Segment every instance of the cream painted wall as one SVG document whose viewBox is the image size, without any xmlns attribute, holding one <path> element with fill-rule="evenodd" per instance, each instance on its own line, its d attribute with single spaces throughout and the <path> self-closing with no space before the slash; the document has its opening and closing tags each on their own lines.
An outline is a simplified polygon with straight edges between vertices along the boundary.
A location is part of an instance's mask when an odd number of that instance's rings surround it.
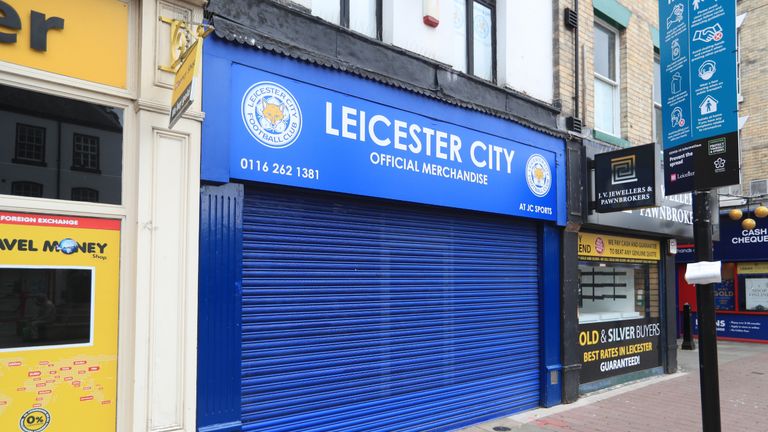
<svg viewBox="0 0 768 432">
<path fill-rule="evenodd" d="M 502 0 L 497 3 L 497 13 L 499 25 L 497 41 L 498 47 L 499 83 L 543 101 L 552 102 L 554 89 L 553 32 L 553 7 L 552 0 Z"/>
<path fill-rule="evenodd" d="M 0 210 L 116 218 L 122 221 L 119 322 L 117 426 L 119 432 L 152 431 L 196 431 L 196 405 L 197 267 L 198 253 L 200 134 L 203 115 L 200 109 L 200 86 L 195 87 L 196 102 L 171 131 L 168 126 L 173 75 L 159 70 L 157 66 L 169 63 L 169 26 L 159 21 L 159 16 L 180 18 L 201 23 L 204 0 L 127 0 L 130 12 L 128 89 L 118 89 L 19 66 L 0 61 L 0 83 L 124 109 L 122 205 L 112 205 L 0 195 Z"/>
</svg>

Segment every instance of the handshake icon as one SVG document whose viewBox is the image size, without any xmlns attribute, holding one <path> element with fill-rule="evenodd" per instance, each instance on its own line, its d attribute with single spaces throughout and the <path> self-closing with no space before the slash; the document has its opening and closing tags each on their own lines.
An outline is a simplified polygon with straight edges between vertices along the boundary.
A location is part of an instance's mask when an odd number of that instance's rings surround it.
<svg viewBox="0 0 768 432">
<path fill-rule="evenodd" d="M 696 30 L 693 37 L 693 41 L 700 41 L 704 42 L 719 41 L 723 36 L 723 32 L 722 28 L 719 23 L 714 25 L 700 30 Z"/>
</svg>

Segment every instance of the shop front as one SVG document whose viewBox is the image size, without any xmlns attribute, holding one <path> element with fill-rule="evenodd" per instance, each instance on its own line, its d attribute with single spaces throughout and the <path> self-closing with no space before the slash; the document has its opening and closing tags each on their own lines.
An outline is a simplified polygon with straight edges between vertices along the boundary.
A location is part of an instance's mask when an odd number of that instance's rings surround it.
<svg viewBox="0 0 768 432">
<path fill-rule="evenodd" d="M 658 177 L 650 176 L 651 189 L 660 195 L 657 206 L 645 208 L 620 208 L 601 213 L 590 211 L 578 232 L 572 234 L 578 242 L 565 252 L 566 268 L 563 314 L 564 337 L 563 342 L 564 372 L 564 397 L 569 403 L 577 400 L 579 395 L 654 375 L 675 372 L 677 368 L 675 281 L 675 264 L 676 242 L 692 239 L 692 211 L 690 195 L 665 196 Z M 588 159 L 615 149 L 590 141 L 584 141 Z M 639 176 L 630 175 L 630 181 L 619 183 L 637 189 L 633 182 Z M 597 194 L 590 190 L 591 209 Z M 598 175 L 596 170 L 591 179 L 593 184 L 606 179 L 592 179 Z"/>
<path fill-rule="evenodd" d="M 198 372 L 198 426 L 207 430 L 448 430 L 539 406 L 560 403 L 559 300 L 560 227 L 564 222 L 564 141 L 508 121 L 454 106 L 346 73 L 231 42 L 221 37 L 207 42 L 204 54 L 204 123 L 200 285 L 200 352 Z"/>
<path fill-rule="evenodd" d="M 196 249 L 199 185 L 199 132 L 200 123 L 189 115 L 171 132 L 167 127 L 172 74 L 157 69 L 167 59 L 167 47 L 141 41 L 140 31 L 160 35 L 161 42 L 171 32 L 157 17 L 172 10 L 190 17 L 202 13 L 201 5 L 141 2 L 133 0 L 79 0 L 75 2 L 0 0 L 0 431 L 76 431 L 192 430 L 188 411 L 194 413 L 194 375 L 186 376 L 181 371 L 194 369 L 194 346 L 195 308 L 187 299 L 195 299 Z"/>
<path fill-rule="evenodd" d="M 660 274 L 661 246 L 659 240 L 581 232 L 579 236 L 579 345 L 582 359 L 581 376 L 581 385 L 632 372 L 651 370 L 662 365 L 662 346 L 661 283 Z"/>
<path fill-rule="evenodd" d="M 757 224 L 753 229 L 744 229 L 741 224 L 741 220 L 733 220 L 726 214 L 721 214 L 720 219 L 720 240 L 714 243 L 714 259 L 722 262 L 722 282 L 714 284 L 714 293 L 716 317 L 716 331 L 718 339 L 763 343 L 768 343 L 768 246 L 768 226 L 764 219 L 756 218 Z M 685 282 L 685 274 L 687 263 L 696 262 L 694 245 L 683 245 L 678 260 L 678 306 L 682 320 L 683 307 L 686 303 L 690 305 L 693 313 L 692 322 L 694 335 L 698 332 L 696 316 L 697 307 L 695 286 Z"/>
</svg>

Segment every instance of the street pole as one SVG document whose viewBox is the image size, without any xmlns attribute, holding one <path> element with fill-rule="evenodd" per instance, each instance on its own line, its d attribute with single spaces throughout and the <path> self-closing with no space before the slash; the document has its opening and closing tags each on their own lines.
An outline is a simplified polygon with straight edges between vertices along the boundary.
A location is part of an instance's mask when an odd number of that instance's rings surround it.
<svg viewBox="0 0 768 432">
<path fill-rule="evenodd" d="M 718 367 L 713 284 L 696 284 L 698 317 L 700 384 L 702 417 L 703 432 L 720 432 L 721 428 L 719 390 Z M 694 191 L 694 238 L 697 261 L 713 261 L 712 224 L 710 206 L 710 189 Z"/>
</svg>

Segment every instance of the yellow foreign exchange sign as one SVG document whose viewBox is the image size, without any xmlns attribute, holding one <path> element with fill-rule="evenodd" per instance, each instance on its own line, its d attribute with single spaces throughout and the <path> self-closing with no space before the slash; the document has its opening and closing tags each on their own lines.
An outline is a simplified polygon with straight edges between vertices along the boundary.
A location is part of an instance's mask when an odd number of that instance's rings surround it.
<svg viewBox="0 0 768 432">
<path fill-rule="evenodd" d="M 578 236 L 579 240 L 579 247 L 578 254 L 581 259 L 596 261 L 595 260 L 641 261 L 645 262 L 661 260 L 660 249 L 660 241 L 652 240 L 581 232 Z"/>
<path fill-rule="evenodd" d="M 0 0 L 0 60 L 11 63 L 115 87 L 126 88 L 129 16 L 127 0 L 82 0 L 72 1 L 50 0 Z"/>
<path fill-rule="evenodd" d="M 116 423 L 118 304 L 120 253 L 120 220 L 0 212 L 0 431 L 114 431 Z"/>
</svg>

